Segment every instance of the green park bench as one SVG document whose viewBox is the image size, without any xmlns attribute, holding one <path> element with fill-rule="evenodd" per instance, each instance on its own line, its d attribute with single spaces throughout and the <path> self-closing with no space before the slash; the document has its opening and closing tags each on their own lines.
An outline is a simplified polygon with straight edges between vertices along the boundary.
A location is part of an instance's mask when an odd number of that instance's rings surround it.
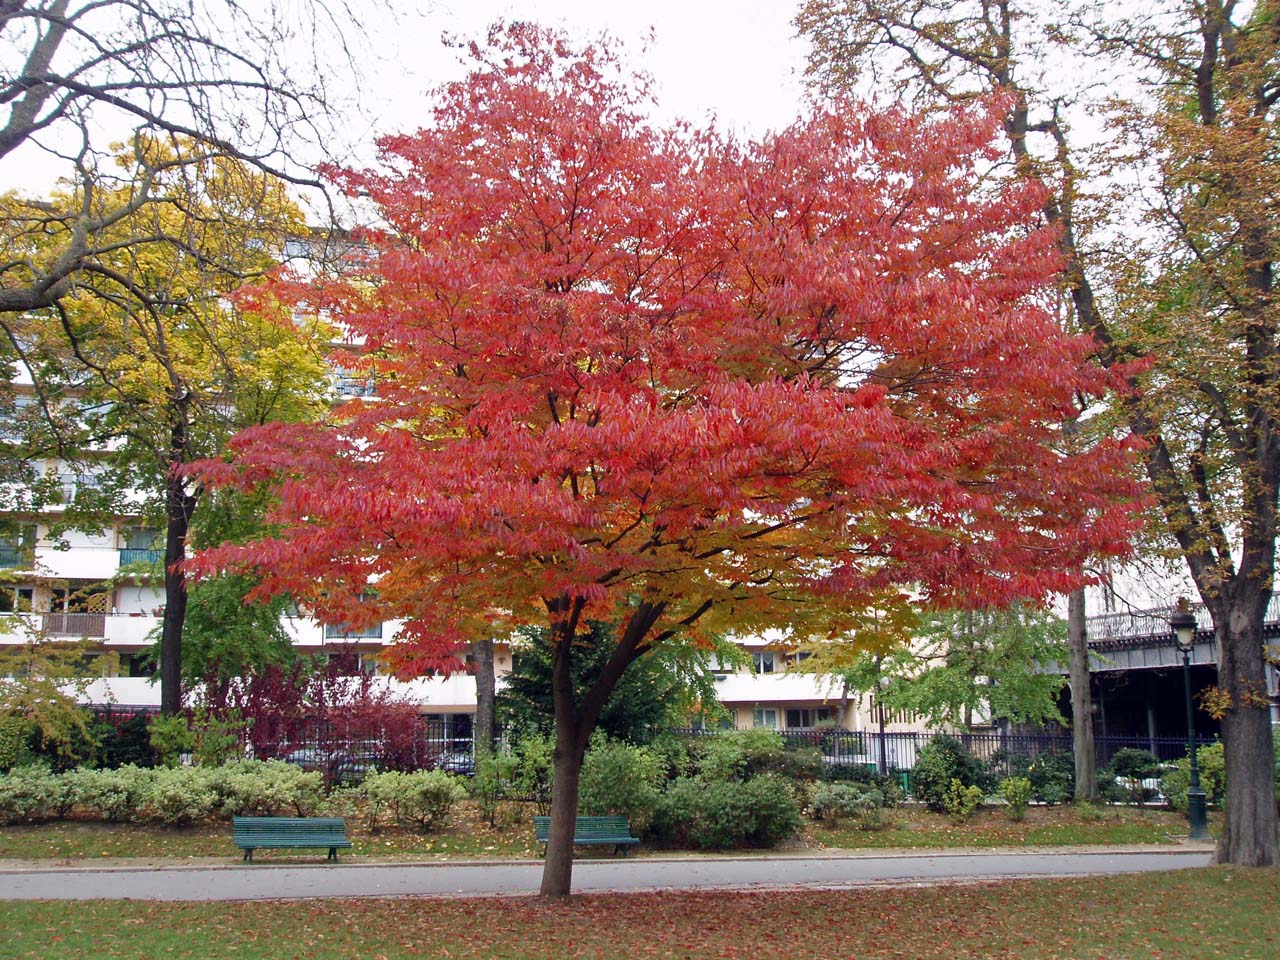
<svg viewBox="0 0 1280 960">
<path fill-rule="evenodd" d="M 620 849 L 625 857 L 629 847 L 639 845 L 639 839 L 631 836 L 626 816 L 584 816 L 575 818 L 574 836 L 573 841 L 574 845 L 613 845 L 615 856 Z M 549 840 L 550 816 L 534 816 L 534 822 L 537 841 L 545 846 Z"/>
<path fill-rule="evenodd" d="M 327 860 L 336 862 L 338 847 L 347 848 L 353 846 L 346 836 L 344 818 L 302 817 L 233 817 L 233 835 L 236 846 L 244 850 L 243 859 L 253 863 L 253 850 L 267 848 L 328 848 Z"/>
</svg>

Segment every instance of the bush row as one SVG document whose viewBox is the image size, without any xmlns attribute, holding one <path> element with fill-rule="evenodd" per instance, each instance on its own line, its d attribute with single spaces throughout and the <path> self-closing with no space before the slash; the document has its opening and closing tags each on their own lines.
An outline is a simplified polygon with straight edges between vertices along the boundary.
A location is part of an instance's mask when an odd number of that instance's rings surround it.
<svg viewBox="0 0 1280 960">
<path fill-rule="evenodd" d="M 81 769 L 56 774 L 43 764 L 19 767 L 0 777 L 0 823 L 39 822 L 76 815 L 116 822 L 132 821 L 184 825 L 210 819 L 228 819 L 233 816 L 306 816 L 351 806 L 359 800 L 372 830 L 386 821 L 429 829 L 442 822 L 467 791 L 458 778 L 440 771 L 371 774 L 360 788 L 325 797 L 322 774 L 279 761 L 243 761 L 212 767 Z"/>
<path fill-rule="evenodd" d="M 279 761 L 244 761 L 217 767 L 165 768 L 150 769 L 128 765 L 113 769 L 78 769 L 58 774 L 41 765 L 19 767 L 0 777 L 0 822 L 34 822 L 65 817 L 75 811 L 85 816 L 111 821 L 160 822 L 177 826 L 215 817 L 228 818 L 234 815 L 311 815 L 319 809 L 324 798 L 322 776 Z"/>
</svg>

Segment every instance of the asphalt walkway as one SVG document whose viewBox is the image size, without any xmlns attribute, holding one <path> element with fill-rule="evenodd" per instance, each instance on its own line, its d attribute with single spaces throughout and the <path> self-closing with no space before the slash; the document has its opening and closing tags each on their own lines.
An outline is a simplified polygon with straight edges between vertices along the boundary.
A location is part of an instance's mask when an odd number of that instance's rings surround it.
<svg viewBox="0 0 1280 960">
<path fill-rule="evenodd" d="M 543 867 L 539 861 L 467 863 L 367 863 L 330 865 L 320 861 L 313 864 L 198 865 L 88 866 L 83 861 L 69 866 L 0 866 L 0 899 L 130 899 L 180 901 L 245 900 L 383 896 L 479 897 L 534 894 Z M 1113 849 L 963 853 L 853 854 L 815 857 L 775 856 L 674 858 L 590 859 L 575 862 L 573 884 L 575 892 L 628 892 L 662 889 L 770 889 L 784 887 L 846 888 L 871 885 L 953 882 L 1000 878 L 1117 874 L 1199 867 L 1210 863 L 1211 849 L 1186 847 L 1153 850 Z"/>
</svg>

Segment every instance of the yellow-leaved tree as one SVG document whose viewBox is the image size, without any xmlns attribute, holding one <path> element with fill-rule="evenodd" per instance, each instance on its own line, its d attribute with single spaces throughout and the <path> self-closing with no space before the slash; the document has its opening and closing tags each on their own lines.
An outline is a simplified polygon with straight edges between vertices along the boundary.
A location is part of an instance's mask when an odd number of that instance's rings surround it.
<svg viewBox="0 0 1280 960">
<path fill-rule="evenodd" d="M 305 234 L 306 227 L 284 184 L 244 162 L 214 155 L 197 164 L 165 143 L 139 143 L 118 158 L 124 168 L 135 165 L 137 177 L 161 178 L 146 188 L 165 202 L 149 203 L 115 224 L 121 243 L 98 254 L 92 277 L 53 306 L 16 321 L 24 349 L 22 358 L 44 415 L 27 438 L 25 456 L 67 463 L 92 482 L 80 484 L 62 516 L 66 527 L 101 528 L 121 514 L 140 514 L 162 532 L 165 598 L 160 647 L 161 699 L 165 713 L 181 708 L 181 642 L 187 602 L 186 578 L 179 566 L 203 488 L 185 476 L 184 466 L 218 454 L 234 431 L 267 421 L 313 419 L 325 411 L 327 326 L 312 318 L 299 318 L 268 298 L 241 295 L 240 289 L 278 267 L 287 239 Z M 49 209 L 75 209 L 86 197 L 73 191 L 50 198 Z M 35 241 L 28 252 L 36 260 L 47 252 Z M 64 244 L 55 236 L 47 253 L 56 256 Z M 32 489 L 32 504 L 38 506 L 43 492 L 38 483 Z M 118 206 L 121 198 L 99 197 L 106 206 Z"/>
</svg>

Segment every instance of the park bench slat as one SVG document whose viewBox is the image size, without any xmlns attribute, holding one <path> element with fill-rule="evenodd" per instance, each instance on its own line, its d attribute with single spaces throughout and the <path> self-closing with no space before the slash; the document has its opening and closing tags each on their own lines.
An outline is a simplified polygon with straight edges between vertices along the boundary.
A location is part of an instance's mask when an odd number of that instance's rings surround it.
<svg viewBox="0 0 1280 960">
<path fill-rule="evenodd" d="M 614 845 L 616 854 L 620 849 L 625 857 L 628 847 L 640 844 L 639 839 L 631 836 L 627 818 L 623 816 L 589 816 L 575 818 L 574 845 Z M 545 845 L 549 839 L 550 816 L 534 816 L 534 822 L 537 841 Z"/>
<path fill-rule="evenodd" d="M 328 860 L 337 861 L 337 848 L 349 848 L 353 844 L 346 838 L 345 818 L 313 817 L 308 818 L 266 817 L 233 817 L 233 838 L 236 846 L 245 851 L 243 859 L 253 863 L 253 850 L 268 848 L 328 848 Z"/>
</svg>

